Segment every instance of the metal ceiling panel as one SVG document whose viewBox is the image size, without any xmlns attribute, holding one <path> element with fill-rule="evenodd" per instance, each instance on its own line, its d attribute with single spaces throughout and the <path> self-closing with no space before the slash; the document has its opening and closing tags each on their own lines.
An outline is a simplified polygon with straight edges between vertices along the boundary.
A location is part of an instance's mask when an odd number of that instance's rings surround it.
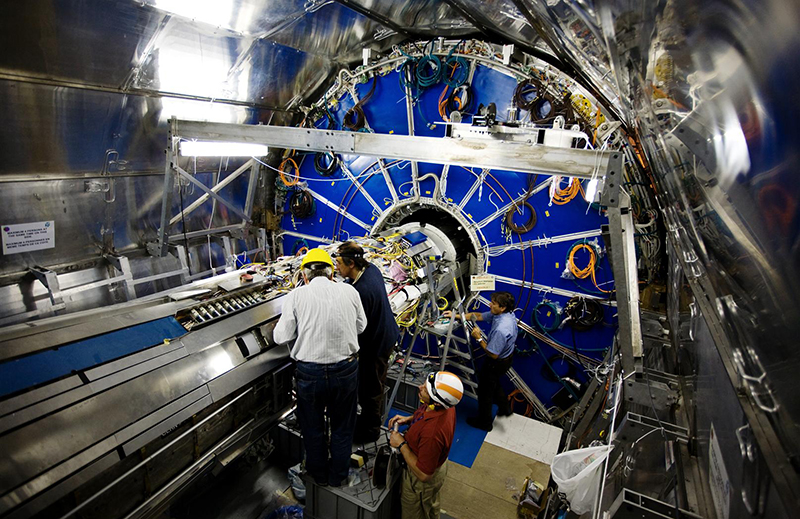
<svg viewBox="0 0 800 519">
<path fill-rule="evenodd" d="M 248 87 L 251 98 L 256 102 L 263 105 L 292 108 L 302 99 L 325 83 L 332 80 L 332 75 L 337 72 L 341 66 L 325 57 L 300 51 L 268 40 L 257 40 L 249 52 L 247 59 L 241 66 L 250 70 Z"/>
<path fill-rule="evenodd" d="M 470 17 L 471 21 L 483 32 L 492 37 L 507 39 L 509 43 L 515 43 L 525 48 L 532 49 L 539 38 L 538 34 L 511 0 L 489 0 L 485 2 L 478 0 L 448 0 L 450 4 L 458 8 L 463 15 Z"/>
<path fill-rule="evenodd" d="M 298 19 L 291 25 L 271 34 L 269 40 L 319 56 L 326 56 L 335 61 L 345 64 L 360 61 L 363 47 L 388 48 L 397 38 L 386 40 L 396 34 L 392 30 L 340 4 L 328 2 L 319 6 L 305 17 Z"/>
<path fill-rule="evenodd" d="M 268 36 L 275 28 L 304 15 L 313 2 L 300 2 L 293 0 L 141 0 L 140 4 L 145 5 L 158 12 L 187 21 L 192 21 L 201 26 L 229 31 L 238 35 L 258 38 Z"/>
<path fill-rule="evenodd" d="M 104 169 L 107 149 L 117 150 L 126 164 L 111 164 L 107 171 L 114 173 L 120 172 L 163 171 L 163 150 L 166 146 L 167 120 L 170 116 L 188 117 L 225 122 L 247 122 L 268 121 L 270 113 L 239 106 L 183 99 L 150 97 L 0 80 L 0 109 L 4 115 L 4 123 L 0 128 L 0 152 L 4 159 L 0 164 L 0 178 L 55 175 L 68 176 L 72 173 L 87 173 L 99 176 Z"/>
<path fill-rule="evenodd" d="M 446 2 L 426 0 L 409 0 L 402 2 L 382 2 L 378 0 L 348 0 L 340 2 L 372 13 L 378 18 L 389 20 L 397 26 L 413 34 L 428 33 L 432 36 L 454 37 L 477 33 L 477 29 Z"/>
<path fill-rule="evenodd" d="M 147 53 L 143 56 L 136 75 L 131 84 L 132 88 L 217 99 L 241 101 L 249 100 L 249 70 L 233 67 L 250 47 L 251 39 L 179 18 L 168 18 L 156 37 L 148 45 Z"/>
<path fill-rule="evenodd" d="M 33 0 L 24 2 L 3 2 L 0 6 L 0 35 L 3 51 L 0 55 L 0 72 L 8 75 L 68 80 L 86 84 L 119 87 L 124 84 L 136 62 L 141 43 L 149 40 L 156 31 L 163 16 L 134 2 L 91 0 L 64 2 L 48 0 Z"/>
<path fill-rule="evenodd" d="M 562 70 L 573 77 L 619 115 L 625 113 L 625 105 L 618 95 L 615 84 L 609 78 L 610 69 L 606 49 L 601 35 L 598 31 L 593 11 L 587 10 L 586 3 L 554 1 L 514 0 L 493 0 L 486 2 L 475 0 L 448 0 L 454 5 L 458 6 L 477 20 L 478 25 L 517 44 L 523 48 L 541 50 L 536 44 L 542 38 L 547 45 L 548 54 L 552 53 L 563 63 Z"/>
</svg>

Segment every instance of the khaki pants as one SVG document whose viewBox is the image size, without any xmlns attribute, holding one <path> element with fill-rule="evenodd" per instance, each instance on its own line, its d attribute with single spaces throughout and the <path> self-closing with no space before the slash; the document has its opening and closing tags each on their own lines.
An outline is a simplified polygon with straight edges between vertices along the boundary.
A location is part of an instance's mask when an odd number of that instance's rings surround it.
<svg viewBox="0 0 800 519">
<path fill-rule="evenodd" d="M 440 515 L 440 501 L 441 489 L 444 483 L 447 471 L 446 462 L 436 470 L 429 481 L 425 482 L 420 481 L 407 467 L 404 471 L 401 498 L 402 508 L 402 519 L 438 519 Z"/>
</svg>

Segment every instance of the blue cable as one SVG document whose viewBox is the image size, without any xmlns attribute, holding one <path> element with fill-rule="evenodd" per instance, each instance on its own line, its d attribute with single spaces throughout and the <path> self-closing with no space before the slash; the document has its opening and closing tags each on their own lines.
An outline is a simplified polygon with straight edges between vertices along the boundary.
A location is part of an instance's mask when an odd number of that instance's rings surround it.
<svg viewBox="0 0 800 519">
<path fill-rule="evenodd" d="M 466 60 L 462 57 L 449 57 L 445 61 L 445 71 L 443 75 L 443 81 L 449 86 L 453 88 L 457 88 L 465 84 L 469 76 L 469 66 Z M 447 71 L 452 68 L 453 72 L 452 76 Z"/>
<path fill-rule="evenodd" d="M 421 57 L 416 66 L 415 73 L 416 81 L 418 88 L 422 89 L 430 87 L 440 82 L 442 75 L 442 64 L 440 59 L 436 56 L 432 54 Z"/>
<path fill-rule="evenodd" d="M 558 329 L 561 323 L 561 314 L 556 305 L 548 301 L 542 301 L 536 305 L 533 311 L 534 320 L 537 326 L 546 333 Z M 553 322 L 550 326 L 544 326 L 540 320 L 539 315 L 539 310 L 541 307 L 545 307 L 551 310 L 555 315 Z"/>
</svg>

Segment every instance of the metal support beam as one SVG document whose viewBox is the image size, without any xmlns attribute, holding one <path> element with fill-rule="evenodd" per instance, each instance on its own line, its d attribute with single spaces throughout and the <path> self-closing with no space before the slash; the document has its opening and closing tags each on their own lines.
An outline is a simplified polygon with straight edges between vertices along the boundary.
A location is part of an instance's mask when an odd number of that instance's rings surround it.
<svg viewBox="0 0 800 519">
<path fill-rule="evenodd" d="M 126 256 L 113 254 L 106 254 L 107 261 L 118 271 L 122 273 L 123 279 L 122 284 L 125 288 L 126 300 L 130 301 L 136 298 L 135 286 L 133 282 L 133 274 L 131 269 L 129 260 Z"/>
<path fill-rule="evenodd" d="M 569 298 L 576 297 L 581 297 L 587 299 L 595 299 L 602 304 L 606 304 L 606 301 L 600 296 L 549 286 L 538 284 L 498 275 L 490 272 L 485 273 L 494 276 L 497 281 L 525 288 L 529 288 L 545 294 L 551 293 Z M 608 304 L 613 305 L 617 303 L 608 301 Z"/>
<path fill-rule="evenodd" d="M 363 228 L 367 231 L 370 231 L 372 227 L 368 225 L 348 212 L 344 210 L 339 206 L 331 202 L 325 197 L 309 188 L 305 190 L 316 199 L 359 226 Z"/>
<path fill-rule="evenodd" d="M 375 201 L 365 188 L 364 190 L 362 185 L 355 177 L 344 162 L 341 162 L 340 165 L 341 170 L 356 188 L 367 200 L 376 212 L 380 214 L 383 210 Z"/>
<path fill-rule="evenodd" d="M 619 341 L 622 366 L 626 377 L 631 374 L 642 370 L 643 346 L 640 317 L 638 283 L 634 237 L 635 230 L 630 209 L 630 198 L 625 192 L 620 192 L 620 203 L 618 207 L 609 206 L 607 211 L 609 222 L 608 228 L 610 236 L 609 257 L 615 282 L 616 298 L 618 305 Z"/>
<path fill-rule="evenodd" d="M 276 235 L 276 238 L 280 238 L 285 235 L 299 238 L 303 239 L 316 241 L 320 243 L 325 243 L 330 244 L 334 242 L 334 240 L 327 238 L 314 236 L 306 234 L 296 232 L 292 231 L 283 231 Z"/>
<path fill-rule="evenodd" d="M 627 489 L 624 487 L 608 511 L 608 517 L 612 519 L 702 519 L 702 517 L 686 510 L 676 509 L 675 505 L 661 501 Z"/>
<path fill-rule="evenodd" d="M 194 238 L 210 235 L 216 235 L 226 233 L 233 234 L 238 231 L 242 231 L 246 227 L 246 223 L 240 223 L 231 225 L 206 229 L 184 233 L 174 234 L 168 237 L 170 241 L 179 241 L 190 240 Z"/>
<path fill-rule="evenodd" d="M 621 164 L 622 156 L 619 152 L 552 147 L 490 139 L 459 139 L 312 129 L 274 126 L 266 126 L 175 120 L 173 126 L 175 135 L 184 138 L 195 138 L 215 141 L 259 143 L 282 148 L 351 154 L 407 160 L 423 162 L 515 171 L 527 173 L 570 176 L 580 178 L 603 178 L 610 167 L 620 179 L 622 170 L 613 164 Z"/>
<path fill-rule="evenodd" d="M 46 268 L 35 266 L 29 269 L 32 274 L 37 278 L 48 291 L 49 296 L 51 303 L 53 312 L 57 314 L 62 311 L 65 310 L 66 306 L 63 300 L 58 278 L 56 273 Z"/>
<path fill-rule="evenodd" d="M 691 437 L 689 429 L 662 420 L 660 423 L 657 419 L 631 412 L 627 412 L 620 422 L 616 432 L 614 438 L 622 442 L 634 443 L 653 430 L 658 430 L 663 433 L 665 439 L 669 441 L 676 441 L 688 443 Z"/>
<path fill-rule="evenodd" d="M 413 109 L 413 101 L 410 86 L 405 86 L 405 95 L 407 118 L 407 122 L 408 136 L 414 137 L 415 133 L 415 127 Z M 414 194 L 419 194 L 418 178 L 419 174 L 418 164 L 415 160 L 411 162 L 412 182 L 412 187 Z"/>
<path fill-rule="evenodd" d="M 236 179 L 250 167 L 252 176 L 252 169 L 258 165 L 255 161 L 251 160 L 245 163 L 224 179 L 212 186 L 210 190 L 217 193 Z M 210 198 L 209 194 L 205 193 L 183 210 L 183 214 L 179 213 L 169 220 L 170 227 L 188 215 L 199 207 Z M 251 182 L 248 188 L 248 196 L 249 198 L 250 188 L 254 183 L 251 176 Z M 250 213 L 246 208 L 245 212 L 249 215 Z"/>
<path fill-rule="evenodd" d="M 161 217 L 157 242 L 147 244 L 148 253 L 152 256 L 157 257 L 162 257 L 166 255 L 169 242 L 167 234 L 169 227 L 168 213 L 170 214 L 172 207 L 172 198 L 174 193 L 175 177 L 175 171 L 173 162 L 177 146 L 177 142 L 173 137 L 172 131 L 170 131 L 169 140 L 170 144 L 166 150 L 166 161 L 165 165 Z"/>
<path fill-rule="evenodd" d="M 251 223 L 252 211 L 254 203 L 259 170 L 259 164 L 255 160 L 251 160 L 250 175 L 244 210 L 244 214 L 247 216 L 247 220 L 244 220 L 243 223 Z"/>
<path fill-rule="evenodd" d="M 204 193 L 208 195 L 218 202 L 228 207 L 232 211 L 248 223 L 251 221 L 249 216 L 240 209 L 236 207 L 233 203 L 226 200 L 194 177 L 193 175 L 187 172 L 175 164 L 174 168 L 180 175 L 182 177 L 189 181 L 193 185 L 201 189 Z"/>
<path fill-rule="evenodd" d="M 553 418 L 543 403 L 538 398 L 528 385 L 524 381 L 512 367 L 507 371 L 507 375 L 514 386 L 519 389 L 530 405 L 536 409 L 540 413 L 547 423 L 552 423 Z"/>
<path fill-rule="evenodd" d="M 491 256 L 498 255 L 504 252 L 515 250 L 524 250 L 533 247 L 546 247 L 551 244 L 571 241 L 575 241 L 599 236 L 603 233 L 599 230 L 595 230 L 573 233 L 550 237 L 545 236 L 542 238 L 516 243 L 490 247 L 485 251 Z"/>
<path fill-rule="evenodd" d="M 483 175 L 478 175 L 478 176 L 467 192 L 465 194 L 458 206 L 459 210 L 463 211 L 466 205 L 472 197 L 479 187 L 483 181 Z"/>
</svg>

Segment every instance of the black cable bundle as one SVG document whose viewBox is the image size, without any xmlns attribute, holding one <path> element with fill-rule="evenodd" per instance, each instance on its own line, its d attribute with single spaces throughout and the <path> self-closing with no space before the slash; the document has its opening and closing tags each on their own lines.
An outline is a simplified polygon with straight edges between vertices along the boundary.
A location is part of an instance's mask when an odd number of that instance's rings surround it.
<svg viewBox="0 0 800 519">
<path fill-rule="evenodd" d="M 531 111 L 537 101 L 543 94 L 541 85 L 537 80 L 530 78 L 519 83 L 514 91 L 513 98 L 515 105 L 519 108 L 527 111 Z"/>
<path fill-rule="evenodd" d="M 319 152 L 315 154 L 314 163 L 315 170 L 323 177 L 329 177 L 333 175 L 338 166 L 338 159 L 336 155 L 331 152 Z"/>
<path fill-rule="evenodd" d="M 513 216 L 520 204 L 515 205 L 514 207 L 510 208 L 506 215 L 506 227 L 515 233 L 519 234 L 523 234 L 531 230 L 537 224 L 537 216 L 535 210 L 529 202 L 523 201 L 521 205 L 529 211 L 529 217 L 525 224 L 521 225 L 517 225 L 513 220 Z"/>
<path fill-rule="evenodd" d="M 564 310 L 566 317 L 563 322 L 578 331 L 584 331 L 603 321 L 603 310 L 602 305 L 596 300 L 577 296 L 568 301 Z"/>
<path fill-rule="evenodd" d="M 300 189 L 293 192 L 289 202 L 290 211 L 294 218 L 302 219 L 311 216 L 314 210 L 314 199 L 308 191 Z"/>
<path fill-rule="evenodd" d="M 514 104 L 521 109 L 528 111 L 531 122 L 541 124 L 550 123 L 558 115 L 564 116 L 566 122 L 569 123 L 574 120 L 574 116 L 569 96 L 568 94 L 564 99 L 557 100 L 547 93 L 546 88 L 538 80 L 531 78 L 519 83 L 516 88 L 513 97 Z"/>
<path fill-rule="evenodd" d="M 364 104 L 369 101 L 375 90 L 377 83 L 377 75 L 373 77 L 372 85 L 366 96 L 365 96 L 349 110 L 346 113 L 343 120 L 343 125 L 344 127 L 354 131 L 359 131 L 366 126 L 366 118 L 363 109 Z"/>
</svg>

